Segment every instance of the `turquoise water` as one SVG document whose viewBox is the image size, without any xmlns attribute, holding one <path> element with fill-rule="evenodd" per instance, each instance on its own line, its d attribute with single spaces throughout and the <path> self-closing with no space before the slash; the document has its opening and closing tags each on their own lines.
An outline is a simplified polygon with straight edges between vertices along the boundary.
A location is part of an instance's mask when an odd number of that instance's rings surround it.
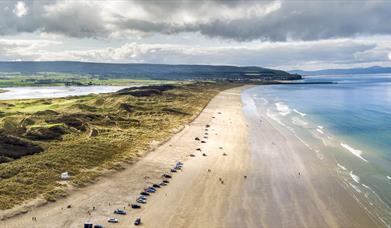
<svg viewBox="0 0 391 228">
<path fill-rule="evenodd" d="M 391 223 L 391 79 L 391 75 L 353 75 L 351 76 L 320 76 L 306 77 L 303 81 L 333 81 L 337 84 L 311 84 L 259 86 L 245 91 L 252 97 L 258 108 L 267 113 L 269 117 L 291 131 L 321 159 L 326 156 L 335 162 L 335 169 L 343 181 L 346 187 L 365 208 L 375 217 L 379 218 L 388 227 Z"/>
</svg>

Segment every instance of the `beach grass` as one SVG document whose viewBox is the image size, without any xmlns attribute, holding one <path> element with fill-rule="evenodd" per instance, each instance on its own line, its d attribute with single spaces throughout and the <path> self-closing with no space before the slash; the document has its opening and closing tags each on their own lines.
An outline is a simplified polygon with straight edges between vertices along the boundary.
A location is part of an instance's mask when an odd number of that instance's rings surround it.
<svg viewBox="0 0 391 228">
<path fill-rule="evenodd" d="M 194 82 L 181 84 L 177 83 L 174 88 L 155 95 L 142 96 L 138 97 L 130 95 L 106 94 L 62 98 L 4 101 L 0 101 L 0 127 L 2 134 L 13 136 L 32 143 L 42 148 L 43 152 L 33 154 L 16 159 L 7 157 L 0 166 L 0 210 L 9 209 L 26 201 L 41 197 L 49 201 L 54 201 L 60 197 L 66 197 L 69 184 L 80 188 L 96 181 L 102 173 L 108 170 L 119 170 L 124 168 L 121 164 L 133 161 L 150 149 L 151 142 L 167 140 L 172 134 L 195 117 L 219 91 L 233 87 L 238 85 L 231 83 Z M 71 179 L 65 183 L 59 179 L 62 172 L 69 172 Z M 53 139 L 51 134 L 57 137 Z"/>
</svg>

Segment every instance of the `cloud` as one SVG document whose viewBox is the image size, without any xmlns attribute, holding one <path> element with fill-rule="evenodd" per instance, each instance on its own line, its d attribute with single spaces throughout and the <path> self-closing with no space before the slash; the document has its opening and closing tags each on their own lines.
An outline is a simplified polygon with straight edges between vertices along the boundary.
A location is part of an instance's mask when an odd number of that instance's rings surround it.
<svg viewBox="0 0 391 228">
<path fill-rule="evenodd" d="M 14 14 L 18 17 L 22 17 L 26 15 L 28 11 L 28 7 L 26 6 L 24 2 L 20 1 L 18 1 L 15 5 L 13 11 Z"/>
<path fill-rule="evenodd" d="M 145 63 L 182 64 L 205 64 L 240 65 L 251 65 L 287 69 L 307 68 L 310 69 L 315 67 L 324 66 L 340 67 L 357 64 L 366 65 L 384 65 L 389 62 L 389 55 L 391 48 L 367 41 L 356 41 L 349 39 L 340 39 L 316 41 L 284 42 L 269 42 L 232 45 L 226 44 L 219 46 L 196 46 L 188 44 L 154 44 L 138 43 L 134 42 L 125 44 L 116 48 L 110 47 L 81 50 L 64 50 L 52 48 L 57 47 L 61 48 L 62 43 L 48 40 L 33 41 L 29 40 L 3 40 L 0 40 L 0 56 L 6 56 L 11 60 L 19 59 L 26 60 L 67 60 L 100 62 Z"/>
<path fill-rule="evenodd" d="M 60 45 L 61 42 L 49 40 L 30 40 L 0 39 L 0 56 L 1 56 L 0 60 L 4 61 L 5 60 L 13 60 L 20 59 L 29 60 L 33 60 L 39 57 L 42 53 L 42 49 L 46 48 L 53 45 Z"/>
<path fill-rule="evenodd" d="M 391 26 L 387 26 L 391 18 L 391 1 L 362 1 L 358 3 L 354 1 L 289 1 L 285 0 L 267 1 L 248 1 L 240 0 L 236 1 L 204 0 L 195 1 L 191 0 L 175 1 L 82 1 L 60 0 L 55 1 L 43 0 L 36 1 L 32 0 L 24 2 L 20 1 L 13 6 L 10 1 L 0 2 L 0 33 L 1 34 L 14 34 L 22 32 L 42 32 L 60 34 L 72 37 L 95 37 L 126 36 L 130 34 L 148 35 L 159 34 L 174 34 L 184 32 L 195 32 L 210 37 L 241 41 L 259 40 L 270 41 L 312 40 L 341 38 L 380 34 L 391 34 Z M 15 8 L 11 13 L 7 8 Z"/>
</svg>

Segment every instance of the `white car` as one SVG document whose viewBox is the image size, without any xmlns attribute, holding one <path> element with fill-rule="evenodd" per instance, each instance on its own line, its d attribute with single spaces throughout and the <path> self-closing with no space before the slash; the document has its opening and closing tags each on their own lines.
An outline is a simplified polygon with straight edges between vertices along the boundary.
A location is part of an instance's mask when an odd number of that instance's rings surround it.
<svg viewBox="0 0 391 228">
<path fill-rule="evenodd" d="M 118 223 L 119 222 L 118 219 L 114 218 L 109 218 L 107 221 L 110 223 Z"/>
</svg>

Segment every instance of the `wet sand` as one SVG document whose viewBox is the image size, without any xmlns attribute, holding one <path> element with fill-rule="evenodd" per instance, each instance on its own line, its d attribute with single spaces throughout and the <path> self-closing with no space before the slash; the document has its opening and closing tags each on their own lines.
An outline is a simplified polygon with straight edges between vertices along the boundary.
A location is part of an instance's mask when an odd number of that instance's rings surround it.
<svg viewBox="0 0 391 228">
<path fill-rule="evenodd" d="M 120 172 L 103 178 L 96 184 L 73 192 L 69 197 L 33 210 L 25 214 L 0 222 L 0 227 L 80 227 L 86 222 L 102 224 L 106 227 L 127 227 L 132 226 L 134 219 L 140 217 L 144 227 L 375 227 L 376 225 L 353 198 L 340 184 L 336 175 L 326 162 L 322 162 L 289 132 L 277 126 L 264 115 L 246 112 L 248 119 L 245 118 L 240 94 L 244 87 L 223 91 L 214 98 L 199 116 L 183 130 L 154 151 L 149 153 L 139 161 Z M 127 203 L 133 203 L 141 190 L 152 183 L 158 182 L 162 173 L 169 173 L 169 169 L 178 161 L 184 162 L 183 171 L 173 174 L 173 178 L 167 186 L 161 188 L 149 197 L 147 203 L 138 210 L 130 209 Z M 128 215 L 113 215 L 113 209 L 125 207 Z M 119 218 L 119 224 L 110 224 L 105 220 L 109 217 Z M 207 143 L 195 141 L 196 136 Z M 33 216 L 37 217 L 37 221 L 31 221 Z M 196 157 L 188 157 L 192 153 Z"/>
</svg>

